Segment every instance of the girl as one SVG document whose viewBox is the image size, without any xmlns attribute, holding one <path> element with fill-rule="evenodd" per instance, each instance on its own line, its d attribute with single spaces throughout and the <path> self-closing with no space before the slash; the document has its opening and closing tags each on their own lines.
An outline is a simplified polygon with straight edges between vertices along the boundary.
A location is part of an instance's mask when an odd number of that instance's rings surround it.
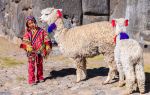
<svg viewBox="0 0 150 95">
<path fill-rule="evenodd" d="M 34 85 L 39 82 L 44 82 L 43 73 L 43 57 L 46 57 L 49 53 L 52 47 L 50 39 L 49 40 L 48 35 L 46 31 L 37 26 L 37 24 L 35 18 L 32 16 L 28 16 L 26 19 L 26 26 L 27 28 L 25 33 L 23 37 L 23 42 L 20 47 L 26 50 L 27 51 L 28 63 L 28 80 L 29 84 Z M 35 69 L 37 71 L 36 78 L 35 75 Z"/>
</svg>

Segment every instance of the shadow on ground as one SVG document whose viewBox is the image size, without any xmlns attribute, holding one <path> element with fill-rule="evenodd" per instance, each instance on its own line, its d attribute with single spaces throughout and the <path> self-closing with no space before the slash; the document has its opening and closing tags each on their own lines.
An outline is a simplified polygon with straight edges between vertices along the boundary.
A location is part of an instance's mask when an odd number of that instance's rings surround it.
<svg viewBox="0 0 150 95">
<path fill-rule="evenodd" d="M 146 93 L 150 92 L 150 73 L 148 72 L 145 73 L 146 77 Z"/>
<path fill-rule="evenodd" d="M 58 71 L 54 70 L 50 72 L 49 76 L 45 78 L 45 80 L 50 79 L 54 79 L 58 77 L 64 77 L 70 75 L 76 75 L 76 69 L 74 68 L 66 68 Z M 87 74 L 88 78 L 86 79 L 88 79 L 98 76 L 107 76 L 108 74 L 109 69 L 104 67 L 99 67 L 101 68 L 87 69 Z"/>
</svg>

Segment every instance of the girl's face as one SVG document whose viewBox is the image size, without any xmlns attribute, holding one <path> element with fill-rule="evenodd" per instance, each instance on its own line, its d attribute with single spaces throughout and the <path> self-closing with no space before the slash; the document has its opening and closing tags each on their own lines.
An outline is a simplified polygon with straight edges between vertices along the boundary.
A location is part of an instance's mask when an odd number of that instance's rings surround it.
<svg viewBox="0 0 150 95">
<path fill-rule="evenodd" d="M 36 23 L 35 25 L 34 21 L 30 20 L 27 22 L 29 28 L 31 29 L 35 29 L 36 27 Z"/>
</svg>

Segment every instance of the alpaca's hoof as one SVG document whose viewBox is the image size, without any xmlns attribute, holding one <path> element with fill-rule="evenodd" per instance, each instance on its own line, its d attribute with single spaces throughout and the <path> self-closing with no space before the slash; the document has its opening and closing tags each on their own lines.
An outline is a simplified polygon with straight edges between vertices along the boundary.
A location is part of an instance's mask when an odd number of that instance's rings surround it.
<svg viewBox="0 0 150 95">
<path fill-rule="evenodd" d="M 140 91 L 140 95 L 145 95 L 145 93 L 141 93 Z"/>
<path fill-rule="evenodd" d="M 126 92 L 129 94 L 129 95 L 133 93 L 133 91 L 131 90 Z"/>
<path fill-rule="evenodd" d="M 81 79 L 83 81 L 84 81 L 88 78 L 86 76 Z"/>
<path fill-rule="evenodd" d="M 128 91 L 126 91 L 122 94 L 125 95 L 131 95 L 132 92 Z"/>
<path fill-rule="evenodd" d="M 102 85 L 104 85 L 109 84 L 110 80 L 106 79 L 108 80 L 105 80 L 103 83 L 102 81 Z"/>
<path fill-rule="evenodd" d="M 145 91 L 140 91 L 140 93 L 141 95 L 145 94 Z"/>
<path fill-rule="evenodd" d="M 110 84 L 108 82 L 102 82 L 102 85 Z"/>
<path fill-rule="evenodd" d="M 130 95 L 130 94 L 126 92 L 122 95 Z"/>
<path fill-rule="evenodd" d="M 125 84 L 125 82 L 119 82 L 118 86 L 121 87 L 123 87 Z"/>
<path fill-rule="evenodd" d="M 79 80 L 76 80 L 76 83 L 78 83 L 82 80 L 77 79 Z"/>
<path fill-rule="evenodd" d="M 85 74 L 82 79 L 82 80 L 86 80 L 87 78 L 87 76 Z"/>
</svg>

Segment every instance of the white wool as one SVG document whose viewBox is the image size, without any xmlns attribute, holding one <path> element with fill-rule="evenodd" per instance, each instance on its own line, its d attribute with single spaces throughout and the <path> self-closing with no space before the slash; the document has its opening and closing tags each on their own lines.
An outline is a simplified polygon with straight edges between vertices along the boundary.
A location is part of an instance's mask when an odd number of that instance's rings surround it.
<svg viewBox="0 0 150 95">
<path fill-rule="evenodd" d="M 126 79 L 126 84 L 128 91 L 128 93 L 132 93 L 134 89 L 134 84 L 137 83 L 138 83 L 138 86 L 141 93 L 144 93 L 145 89 L 145 77 L 144 68 L 143 63 L 144 65 L 143 58 L 143 51 L 140 45 L 136 40 L 132 39 L 128 39 L 120 40 L 120 38 L 118 35 L 116 41 L 116 46 L 114 51 L 115 57 L 115 59 L 119 73 L 119 85 L 122 86 L 124 82 L 124 75 Z M 121 18 L 122 19 L 117 19 L 116 22 L 116 34 L 120 34 L 118 33 L 122 32 L 122 29 L 125 29 L 124 23 L 125 19 Z"/>
<path fill-rule="evenodd" d="M 107 63 L 110 70 L 107 78 L 105 82 L 103 83 L 107 83 L 113 78 L 114 78 L 116 67 L 116 66 L 114 63 L 114 48 L 115 46 L 113 42 L 113 38 L 115 34 L 115 32 L 114 32 L 110 22 L 107 21 L 99 22 L 94 23 L 76 27 L 69 29 L 64 28 L 63 22 L 62 18 L 57 18 L 57 10 L 59 9 L 55 9 L 48 15 L 46 19 L 41 17 L 42 18 L 40 19 L 49 24 L 56 22 L 54 23 L 57 25 L 57 29 L 53 32 L 55 32 L 55 36 L 54 36 L 62 53 L 66 56 L 70 58 L 74 59 L 75 62 L 77 67 L 77 82 L 78 82 L 86 77 L 86 58 L 91 57 L 93 57 L 100 54 L 103 54 L 105 58 L 105 62 Z M 42 14 L 42 16 L 44 15 L 46 14 Z"/>
</svg>

